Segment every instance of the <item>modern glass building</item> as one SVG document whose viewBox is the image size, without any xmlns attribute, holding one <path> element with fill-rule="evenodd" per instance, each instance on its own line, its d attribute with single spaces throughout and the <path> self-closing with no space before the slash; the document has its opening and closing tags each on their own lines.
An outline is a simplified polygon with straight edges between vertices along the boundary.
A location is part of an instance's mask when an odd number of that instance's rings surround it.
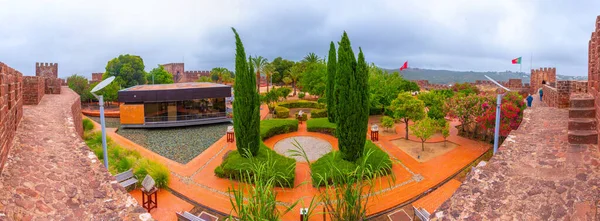
<svg viewBox="0 0 600 221">
<path fill-rule="evenodd" d="M 149 128 L 168 127 L 185 126 L 229 122 L 231 120 L 227 116 L 226 98 L 231 97 L 231 86 L 213 83 L 197 82 L 191 82 L 189 83 L 163 84 L 157 85 L 140 85 L 124 89 L 118 92 L 119 101 L 123 103 L 120 107 L 120 117 L 121 125 L 126 128 Z"/>
</svg>

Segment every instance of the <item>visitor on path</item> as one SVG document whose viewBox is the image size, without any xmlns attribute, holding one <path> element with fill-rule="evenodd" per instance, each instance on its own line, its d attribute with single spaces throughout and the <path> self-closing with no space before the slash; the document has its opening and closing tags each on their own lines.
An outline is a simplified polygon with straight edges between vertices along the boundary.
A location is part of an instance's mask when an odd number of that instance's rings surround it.
<svg viewBox="0 0 600 221">
<path fill-rule="evenodd" d="M 527 107 L 531 107 L 532 105 L 533 98 L 531 94 L 530 93 L 526 99 L 527 101 Z"/>
<path fill-rule="evenodd" d="M 543 91 L 540 87 L 539 93 L 540 101 L 542 101 L 543 93 Z"/>
</svg>

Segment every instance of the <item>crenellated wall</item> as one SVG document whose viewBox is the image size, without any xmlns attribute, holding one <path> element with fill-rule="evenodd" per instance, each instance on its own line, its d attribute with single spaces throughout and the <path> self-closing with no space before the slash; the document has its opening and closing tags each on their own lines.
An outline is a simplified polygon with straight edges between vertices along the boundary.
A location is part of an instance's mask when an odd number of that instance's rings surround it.
<svg viewBox="0 0 600 221">
<path fill-rule="evenodd" d="M 0 174 L 1 174 L 8 156 L 10 150 L 14 144 L 14 139 L 17 128 L 21 120 L 23 111 L 22 89 L 23 81 L 23 77 L 21 73 L 1 62 L 0 63 Z"/>
<path fill-rule="evenodd" d="M 105 73 L 92 73 L 92 80 L 89 82 L 92 83 L 101 82 L 103 77 L 103 74 Z"/>
<path fill-rule="evenodd" d="M 587 81 L 557 81 L 551 84 L 547 84 L 543 86 L 543 93 L 544 91 L 543 99 L 544 103 L 551 107 L 564 108 L 569 108 L 570 96 L 575 93 L 587 93 Z"/>
<path fill-rule="evenodd" d="M 556 68 L 541 68 L 539 69 L 533 69 L 531 70 L 530 83 L 530 93 L 535 94 L 533 93 L 537 93 L 538 89 L 542 88 L 543 84 L 543 83 L 550 84 L 556 82 Z"/>
<path fill-rule="evenodd" d="M 58 64 L 56 63 L 44 63 L 36 62 L 36 76 L 42 77 L 53 78 L 58 78 Z"/>
<path fill-rule="evenodd" d="M 600 16 L 598 16 L 595 23 L 594 28 L 595 28 L 591 35 L 591 38 L 589 42 L 588 59 L 588 91 L 595 99 L 596 118 L 597 122 L 600 122 L 600 93 L 599 95 L 600 87 Z M 600 132 L 600 127 L 597 127 L 599 134 Z M 600 142 L 600 136 L 599 139 Z"/>
<path fill-rule="evenodd" d="M 45 81 L 43 77 L 33 76 L 24 76 L 23 79 L 23 103 L 26 105 L 38 105 L 45 93 Z"/>
<path fill-rule="evenodd" d="M 61 92 L 61 79 L 57 78 L 45 78 L 45 94 L 60 94 Z"/>
</svg>

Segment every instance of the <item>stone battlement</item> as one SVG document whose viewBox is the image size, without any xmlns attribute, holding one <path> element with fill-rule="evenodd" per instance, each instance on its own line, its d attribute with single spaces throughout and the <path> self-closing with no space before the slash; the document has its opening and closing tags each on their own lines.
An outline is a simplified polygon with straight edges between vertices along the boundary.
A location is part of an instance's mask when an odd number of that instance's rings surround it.
<svg viewBox="0 0 600 221">
<path fill-rule="evenodd" d="M 552 68 L 544 67 L 543 68 L 535 69 L 531 69 L 530 84 L 530 93 L 534 94 L 537 93 L 538 89 L 542 88 L 544 83 L 545 84 L 550 84 L 556 82 L 556 68 Z"/>
<path fill-rule="evenodd" d="M 14 144 L 14 139 L 17 128 L 21 120 L 23 113 L 23 75 L 18 71 L 1 62 L 0 63 L 0 173 L 1 175 L 10 151 Z"/>
<path fill-rule="evenodd" d="M 90 82 L 94 83 L 97 82 L 101 82 L 103 77 L 103 74 L 105 73 L 92 73 L 92 80 Z"/>
<path fill-rule="evenodd" d="M 44 63 L 36 62 L 35 66 L 36 70 L 36 76 L 52 78 L 58 78 L 58 64 L 56 63 Z"/>
<path fill-rule="evenodd" d="M 206 76 L 210 76 L 211 71 L 185 71 L 184 74 L 187 75 L 191 75 Z"/>
</svg>

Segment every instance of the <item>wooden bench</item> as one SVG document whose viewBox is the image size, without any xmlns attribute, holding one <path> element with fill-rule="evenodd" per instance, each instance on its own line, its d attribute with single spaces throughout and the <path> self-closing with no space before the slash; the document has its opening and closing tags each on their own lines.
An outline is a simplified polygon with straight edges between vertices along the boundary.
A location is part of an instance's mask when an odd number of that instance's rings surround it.
<svg viewBox="0 0 600 221">
<path fill-rule="evenodd" d="M 116 180 L 122 187 L 127 188 L 130 186 L 135 185 L 137 186 L 138 181 L 135 177 L 133 173 L 132 169 L 130 169 L 126 171 L 115 176 Z"/>
<path fill-rule="evenodd" d="M 203 219 L 190 213 L 186 211 L 182 211 L 184 212 L 176 212 L 178 218 L 185 220 L 192 221 L 207 221 Z"/>
</svg>

